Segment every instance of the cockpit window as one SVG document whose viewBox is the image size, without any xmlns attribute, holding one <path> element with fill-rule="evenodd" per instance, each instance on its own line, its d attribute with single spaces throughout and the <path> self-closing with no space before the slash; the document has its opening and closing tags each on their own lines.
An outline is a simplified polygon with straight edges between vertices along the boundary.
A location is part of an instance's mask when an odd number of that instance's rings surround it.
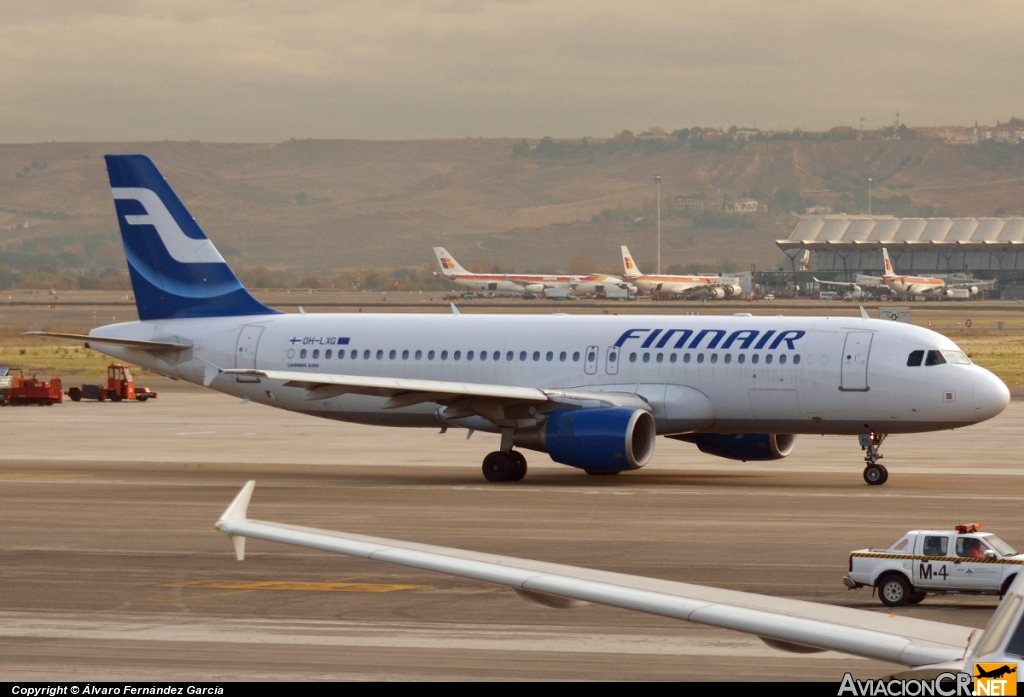
<svg viewBox="0 0 1024 697">
<path fill-rule="evenodd" d="M 926 366 L 931 366 L 940 365 L 946 363 L 946 360 L 943 356 L 943 352 L 936 350 L 929 350 L 927 353 L 927 357 L 925 363 Z"/>
<path fill-rule="evenodd" d="M 971 365 L 972 361 L 962 351 L 952 350 L 943 350 L 941 352 L 946 361 L 951 364 L 962 365 Z"/>
<path fill-rule="evenodd" d="M 908 367 L 916 367 L 921 366 L 924 356 L 924 350 L 916 350 L 911 352 L 908 357 L 907 364 Z"/>
</svg>

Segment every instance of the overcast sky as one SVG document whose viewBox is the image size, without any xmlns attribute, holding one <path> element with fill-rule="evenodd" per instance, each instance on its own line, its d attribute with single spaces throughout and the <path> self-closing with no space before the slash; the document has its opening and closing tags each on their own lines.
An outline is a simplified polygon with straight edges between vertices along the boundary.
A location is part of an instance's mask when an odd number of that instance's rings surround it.
<svg viewBox="0 0 1024 697">
<path fill-rule="evenodd" d="M 279 141 L 294 137 L 387 139 L 478 136 L 608 136 L 624 128 L 751 125 L 763 128 L 858 126 L 862 116 L 868 128 L 891 124 L 897 110 L 908 125 L 993 123 L 1024 112 L 1024 4 L 1016 0 L 754 1 L 492 0 L 278 0 L 3 0 L 0 16 L 0 142 L 193 139 L 223 141 Z"/>
</svg>

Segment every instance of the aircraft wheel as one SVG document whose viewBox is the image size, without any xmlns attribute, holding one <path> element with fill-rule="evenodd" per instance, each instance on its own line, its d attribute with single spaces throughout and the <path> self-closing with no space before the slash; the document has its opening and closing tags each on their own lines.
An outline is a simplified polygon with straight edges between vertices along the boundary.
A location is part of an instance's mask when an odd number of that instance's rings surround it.
<svg viewBox="0 0 1024 697">
<path fill-rule="evenodd" d="M 887 481 L 888 473 L 885 467 L 877 464 L 866 467 L 863 473 L 863 477 L 866 483 L 870 485 L 882 485 Z"/>
<path fill-rule="evenodd" d="M 890 607 L 902 606 L 908 603 L 911 593 L 909 584 L 905 577 L 901 575 L 893 575 L 885 578 L 878 584 L 879 598 L 883 605 Z"/>
<path fill-rule="evenodd" d="M 500 482 L 509 480 L 515 471 L 514 465 L 511 457 L 500 451 L 495 451 L 488 454 L 483 461 L 482 470 L 485 477 L 488 481 L 495 482 Z"/>
<path fill-rule="evenodd" d="M 509 478 L 510 481 L 521 481 L 525 476 L 527 472 L 527 462 L 525 456 L 519 451 L 514 450 L 509 453 L 513 466 L 513 470 L 512 474 Z"/>
</svg>

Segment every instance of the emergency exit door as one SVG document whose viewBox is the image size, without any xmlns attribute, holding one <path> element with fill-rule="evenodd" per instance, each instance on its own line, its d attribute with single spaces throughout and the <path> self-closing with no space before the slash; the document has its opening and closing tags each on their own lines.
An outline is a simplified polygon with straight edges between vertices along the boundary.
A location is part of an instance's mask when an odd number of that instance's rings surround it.
<svg viewBox="0 0 1024 697">
<path fill-rule="evenodd" d="M 257 365 L 256 361 L 258 345 L 264 326 L 250 325 L 242 328 L 236 345 L 235 358 L 235 367 L 239 369 L 256 369 Z M 259 378 L 251 376 L 238 376 L 237 382 L 260 382 Z"/>
<path fill-rule="evenodd" d="M 841 380 L 840 391 L 869 391 L 867 371 L 868 367 L 869 355 L 873 332 L 853 331 L 847 333 L 841 364 Z"/>
</svg>

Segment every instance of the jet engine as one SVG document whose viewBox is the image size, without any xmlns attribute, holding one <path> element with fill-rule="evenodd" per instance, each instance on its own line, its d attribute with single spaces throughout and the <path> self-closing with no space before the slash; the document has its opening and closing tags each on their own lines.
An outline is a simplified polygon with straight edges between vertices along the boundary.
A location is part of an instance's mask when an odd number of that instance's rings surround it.
<svg viewBox="0 0 1024 697">
<path fill-rule="evenodd" d="M 715 287 L 713 288 L 709 288 L 707 292 L 708 297 L 715 299 L 721 299 L 727 296 L 727 291 L 722 287 Z"/>
<path fill-rule="evenodd" d="M 742 294 L 742 289 L 740 286 L 732 284 L 725 284 L 721 286 L 721 287 L 727 297 L 738 296 Z"/>
<path fill-rule="evenodd" d="M 724 458 L 745 461 L 760 461 L 781 459 L 790 455 L 795 446 L 796 434 L 720 434 L 698 433 L 668 437 L 694 443 L 703 452 Z"/>
<path fill-rule="evenodd" d="M 545 423 L 529 429 L 517 430 L 514 435 L 514 445 L 520 447 L 548 453 L 554 461 L 590 471 L 613 472 L 642 468 L 648 462 L 653 452 L 656 434 L 654 418 L 645 410 L 626 407 L 602 407 L 600 408 L 563 409 L 552 412 Z"/>
<path fill-rule="evenodd" d="M 539 294 L 543 294 L 545 288 L 544 284 L 536 283 L 525 285 L 525 290 L 530 293 Z"/>
</svg>

